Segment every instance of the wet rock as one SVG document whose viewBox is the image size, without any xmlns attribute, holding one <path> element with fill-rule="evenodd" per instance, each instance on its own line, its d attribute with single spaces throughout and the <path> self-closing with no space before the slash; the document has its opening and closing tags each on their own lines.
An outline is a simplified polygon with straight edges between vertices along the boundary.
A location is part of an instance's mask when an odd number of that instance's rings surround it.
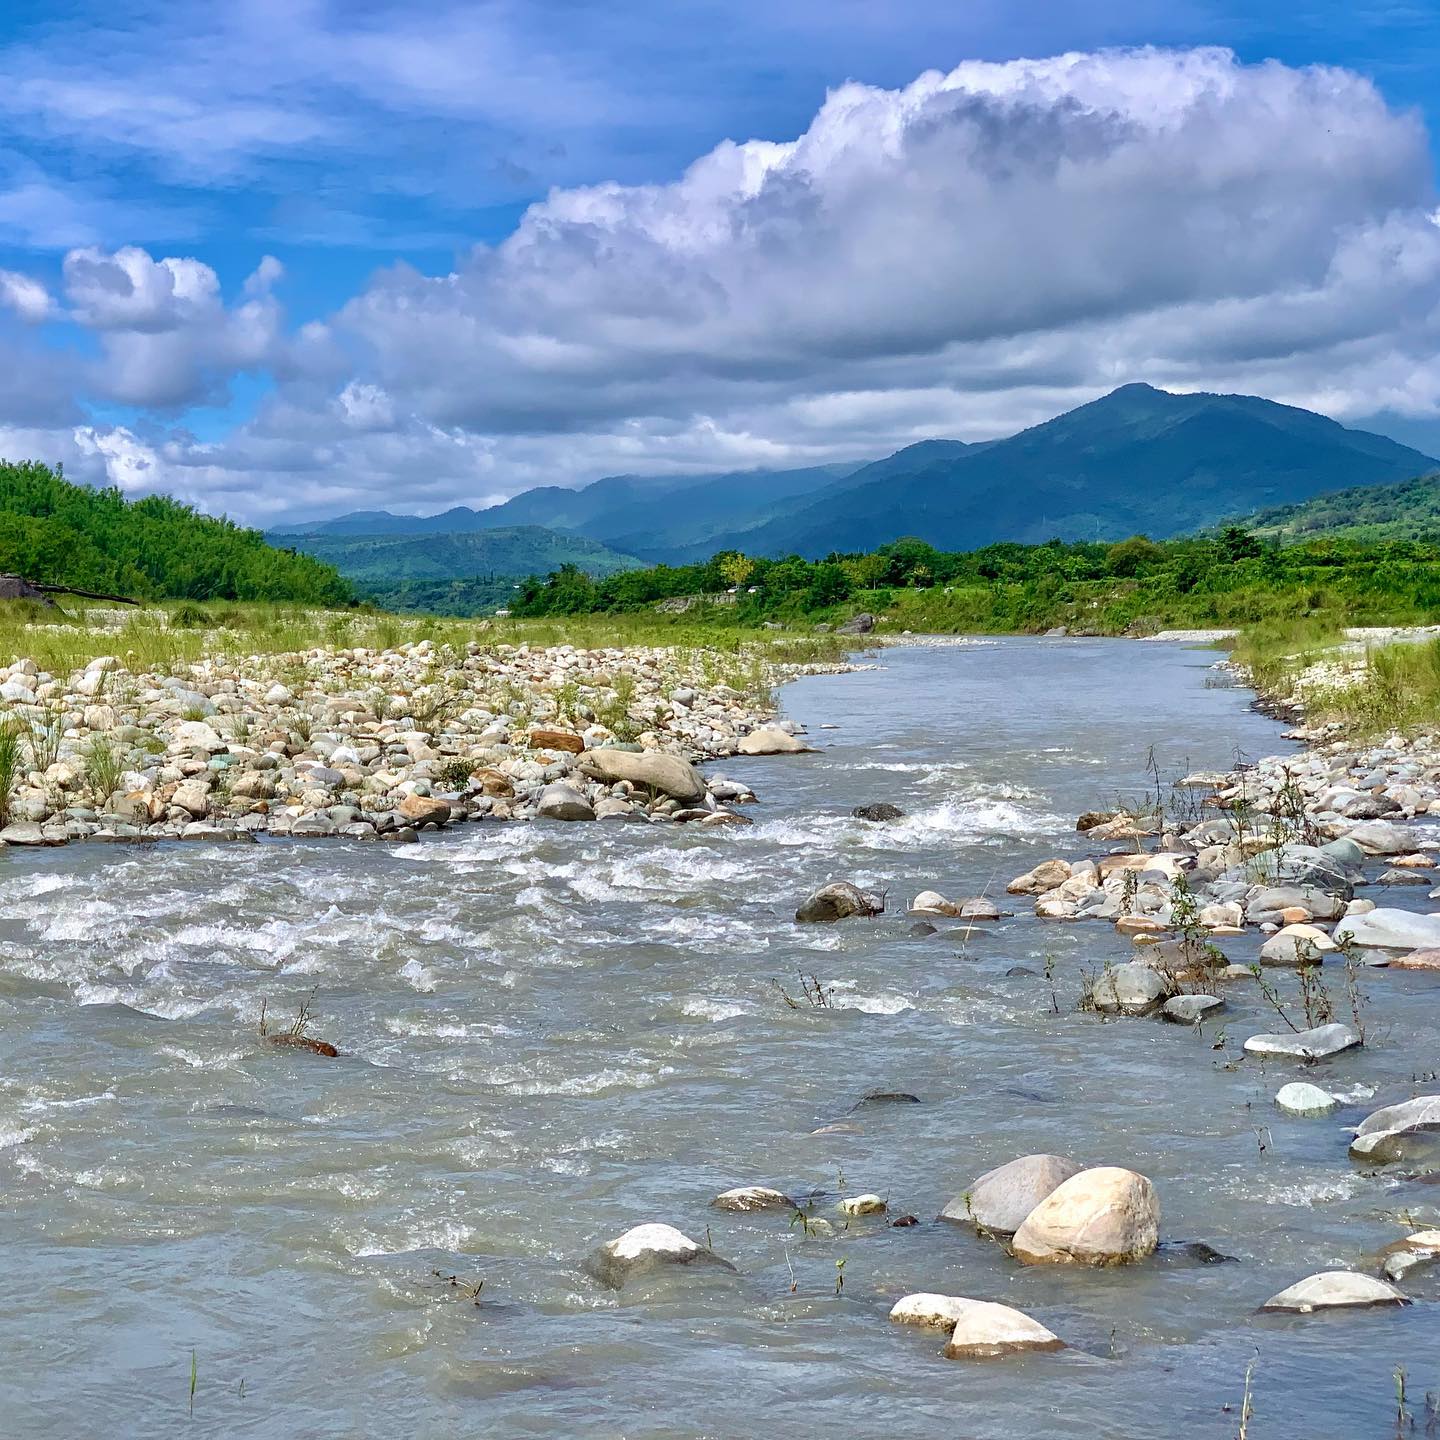
<svg viewBox="0 0 1440 1440">
<path fill-rule="evenodd" d="M 777 727 L 762 727 L 741 738 L 737 747 L 738 753 L 745 755 L 767 755 L 803 753 L 811 749 L 801 739 Z"/>
<path fill-rule="evenodd" d="M 56 843 L 45 834 L 39 823 L 30 821 L 15 821 L 0 829 L 0 841 L 7 845 L 27 847 L 36 847 L 49 845 Z"/>
<path fill-rule="evenodd" d="M 574 788 L 561 782 L 552 782 L 541 791 L 536 811 L 537 815 L 545 818 L 564 821 L 593 821 L 596 817 L 595 812 L 587 798 Z"/>
<path fill-rule="evenodd" d="M 1345 838 L 1361 848 L 1368 855 L 1388 856 L 1408 853 L 1415 850 L 1417 841 L 1414 831 L 1406 827 L 1382 820 L 1374 820 L 1357 826 L 1350 830 Z"/>
<path fill-rule="evenodd" d="M 1245 1041 L 1244 1048 L 1247 1053 L 1268 1056 L 1278 1056 L 1308 1060 L 1322 1059 L 1362 1045 L 1362 1037 L 1350 1026 L 1337 1021 L 1302 1031 L 1255 1035 Z"/>
<path fill-rule="evenodd" d="M 589 777 L 611 783 L 624 780 L 634 785 L 649 787 L 685 804 L 691 804 L 704 800 L 706 793 L 704 779 L 696 768 L 683 758 L 654 751 L 634 753 L 606 747 L 584 752 L 579 763 L 581 771 Z"/>
<path fill-rule="evenodd" d="M 910 927 L 908 933 L 911 938 L 927 938 L 938 933 L 937 927 L 927 922 L 917 922 Z"/>
<path fill-rule="evenodd" d="M 796 911 L 795 920 L 801 923 L 829 923 L 856 916 L 873 916 L 882 912 L 884 904 L 875 897 L 868 896 L 848 882 L 831 882 L 811 894 Z"/>
<path fill-rule="evenodd" d="M 1381 1271 L 1389 1281 L 1399 1282 L 1408 1272 L 1440 1262 L 1440 1230 L 1429 1229 L 1414 1233 L 1385 1247 L 1381 1255 Z"/>
<path fill-rule="evenodd" d="M 329 1042 L 305 1035 L 288 1032 L 266 1035 L 267 1042 L 277 1047 L 300 1049 L 329 1058 L 337 1058 L 339 1053 L 337 1048 Z"/>
<path fill-rule="evenodd" d="M 1416 950 L 1405 956 L 1389 960 L 1388 968 L 1404 970 L 1440 971 L 1440 949 Z"/>
<path fill-rule="evenodd" d="M 1032 1211 L 1061 1184 L 1082 1172 L 1083 1167 L 1066 1158 L 1049 1154 L 1035 1154 L 1021 1157 L 984 1173 L 964 1192 L 946 1204 L 939 1218 L 954 1223 L 972 1223 L 985 1230 L 1008 1235 L 1018 1230 Z"/>
<path fill-rule="evenodd" d="M 998 905 L 986 897 L 973 897 L 960 902 L 958 911 L 960 918 L 972 920 L 997 920 L 1003 917 Z"/>
<path fill-rule="evenodd" d="M 1312 1275 L 1282 1291 L 1265 1302 L 1261 1309 L 1265 1311 L 1282 1311 L 1307 1314 L 1324 1309 L 1409 1304 L 1407 1298 L 1388 1283 L 1356 1272 L 1332 1271 Z"/>
<path fill-rule="evenodd" d="M 1138 960 L 1107 968 L 1095 982 L 1092 993 L 1094 1007 L 1102 1013 L 1120 1013 L 1132 1016 L 1146 1015 L 1159 1008 L 1175 989 L 1173 982 L 1158 970 Z"/>
<path fill-rule="evenodd" d="M 693 1267 L 697 1270 L 719 1268 L 733 1273 L 733 1266 L 670 1225 L 650 1222 L 634 1227 L 618 1237 L 598 1247 L 585 1262 L 586 1272 L 608 1288 L 619 1289 L 636 1278 L 673 1268 Z"/>
<path fill-rule="evenodd" d="M 853 817 L 873 822 L 887 822 L 902 819 L 905 812 L 898 807 L 887 802 L 880 802 L 855 807 L 851 813 Z"/>
<path fill-rule="evenodd" d="M 1347 917 L 1336 926 L 1335 939 L 1342 943 L 1348 940 L 1359 946 L 1410 951 L 1440 947 L 1440 915 L 1419 914 L 1399 909 L 1380 907 L 1363 914 Z"/>
<path fill-rule="evenodd" d="M 1132 1263 L 1152 1254 L 1158 1243 L 1160 1207 L 1153 1185 L 1144 1175 L 1118 1167 L 1099 1167 L 1085 1170 L 1063 1182 L 1031 1212 L 1014 1236 L 1012 1251 L 1023 1264 L 1081 1264 L 1101 1267 Z"/>
<path fill-rule="evenodd" d="M 1440 1095 L 1425 1095 L 1385 1107 L 1373 1112 L 1362 1121 L 1349 1148 L 1350 1157 L 1379 1163 L 1388 1163 L 1405 1158 L 1405 1137 L 1420 1134 L 1440 1131 Z"/>
<path fill-rule="evenodd" d="M 1181 994 L 1166 1001 L 1161 1010 L 1162 1018 L 1177 1024 L 1194 1025 L 1224 1007 L 1225 1001 L 1219 997 L 1203 994 Z"/>
<path fill-rule="evenodd" d="M 1117 811 L 1089 811 L 1081 814 L 1077 819 L 1075 829 L 1079 832 L 1084 833 L 1111 822 L 1117 818 Z"/>
<path fill-rule="evenodd" d="M 1337 1108 L 1338 1103 L 1333 1096 L 1319 1087 L 1307 1082 L 1291 1082 L 1281 1087 L 1275 1097 L 1275 1105 L 1285 1113 L 1296 1116 L 1315 1116 L 1329 1114 Z"/>
<path fill-rule="evenodd" d="M 789 1197 L 775 1189 L 763 1186 L 753 1185 L 731 1189 L 715 1197 L 711 1202 L 712 1207 L 720 1210 L 743 1213 L 772 1210 L 791 1210 L 796 1208 Z"/>
<path fill-rule="evenodd" d="M 869 1193 L 842 1199 L 837 1207 L 845 1216 L 860 1217 L 881 1214 L 888 1210 L 887 1202 L 879 1195 Z"/>
<path fill-rule="evenodd" d="M 919 1097 L 908 1092 L 878 1090 L 869 1092 L 865 1095 L 852 1107 L 852 1111 L 863 1108 L 887 1105 L 908 1105 L 921 1103 Z"/>
<path fill-rule="evenodd" d="M 1158 1248 L 1159 1257 L 1170 1262 L 1193 1266 L 1208 1266 L 1232 1263 L 1239 1263 L 1236 1257 L 1224 1253 L 1205 1242 L 1193 1241 L 1189 1242 L 1164 1242 Z"/>
<path fill-rule="evenodd" d="M 1324 955 L 1337 949 L 1336 944 L 1325 931 L 1309 924 L 1288 924 L 1265 942 L 1260 951 L 1261 965 L 1295 967 L 1307 964 L 1322 963 Z"/>
</svg>

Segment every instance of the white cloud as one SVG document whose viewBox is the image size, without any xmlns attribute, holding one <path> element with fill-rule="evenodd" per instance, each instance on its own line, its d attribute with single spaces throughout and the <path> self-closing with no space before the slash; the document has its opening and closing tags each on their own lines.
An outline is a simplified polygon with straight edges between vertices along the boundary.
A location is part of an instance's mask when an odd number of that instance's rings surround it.
<svg viewBox="0 0 1440 1440">
<path fill-rule="evenodd" d="M 257 414 L 222 440 L 199 442 L 182 431 L 86 435 L 84 460 L 134 488 L 164 488 L 257 519 L 377 504 L 425 510 L 618 471 L 798 464 L 877 453 L 932 433 L 974 439 L 1009 432 L 1126 381 L 1255 392 L 1352 418 L 1387 407 L 1416 415 L 1440 413 L 1440 240 L 1432 159 L 1418 118 L 1391 110 L 1368 82 L 1343 70 L 1240 65 L 1228 52 L 1137 50 L 959 67 L 892 90 L 852 83 L 836 88 L 797 140 L 717 145 L 670 184 L 554 189 L 499 246 L 475 248 L 447 275 L 398 266 L 381 273 L 337 313 L 287 336 L 273 290 L 281 268 L 265 259 L 229 304 L 215 271 L 195 260 L 83 247 L 65 259 L 64 293 L 74 319 L 94 332 L 102 352 L 90 375 L 97 395 L 165 411 L 217 396 L 237 371 L 268 371 L 278 388 Z M 395 62 L 418 85 L 424 70 L 402 55 Z"/>
<path fill-rule="evenodd" d="M 38 323 L 48 318 L 52 312 L 52 300 L 46 287 L 36 279 L 18 272 L 0 269 L 0 303 L 8 307 L 24 320 L 31 323 Z"/>
</svg>

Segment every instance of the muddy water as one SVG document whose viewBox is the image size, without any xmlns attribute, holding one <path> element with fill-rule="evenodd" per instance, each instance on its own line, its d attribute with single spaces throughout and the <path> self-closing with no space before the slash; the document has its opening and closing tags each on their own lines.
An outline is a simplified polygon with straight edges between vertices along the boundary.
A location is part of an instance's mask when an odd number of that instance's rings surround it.
<svg viewBox="0 0 1440 1440">
<path fill-rule="evenodd" d="M 1440 1387 L 1440 1317 L 1433 1302 L 1396 1312 L 1275 1321 L 1252 1313 L 1266 1296 L 1314 1270 L 1352 1264 L 1402 1232 L 1398 1212 L 1438 1219 L 1435 1187 L 1363 1176 L 1348 1164 L 1342 1127 L 1438 1065 L 1433 976 L 1377 973 L 1368 983 L 1375 1045 L 1309 1075 L 1355 1101 L 1330 1120 L 1287 1120 L 1270 1103 L 1293 1068 L 1235 1061 L 1244 1036 L 1275 1025 L 1252 985 L 1233 988 L 1223 1034 L 1076 1014 L 1079 969 L 1126 953 L 1107 926 L 1047 926 L 1024 913 L 971 937 L 911 938 L 906 916 L 802 930 L 790 920 L 798 897 L 834 876 L 908 895 L 990 893 L 1049 853 L 1080 854 L 1073 815 L 1142 788 L 1151 746 L 1167 772 L 1285 748 L 1274 724 L 1248 710 L 1245 692 L 1207 686 L 1209 652 L 1101 641 L 1000 641 L 886 652 L 877 671 L 799 681 L 783 697 L 821 753 L 729 763 L 761 794 L 750 829 L 479 825 L 406 849 L 327 844 L 64 850 L 0 855 L 0 1431 L 7 1435 L 548 1435 L 1233 1436 L 1246 1364 L 1255 1358 L 1255 1440 L 1393 1434 L 1393 1366 L 1406 1364 L 1413 1394 Z M 1036 1149 L 1142 1169 L 1159 1187 L 1167 1242 L 1207 1241 L 1235 1262 L 1197 1266 L 1177 1246 L 1124 1273 L 1021 1271 L 995 1246 L 932 1218 L 984 1168 Z M 889 1325 L 892 1300 L 917 1288 L 1004 1300 L 1030 1311 L 1072 1344 L 1065 1353 L 987 1364 L 942 1361 L 939 1338 Z M 615 1296 L 584 1277 L 578 1262 L 599 1241 L 651 1219 L 705 1236 L 739 1273 Z M 807 1239 L 782 1216 L 725 1216 L 706 1207 L 717 1191 L 749 1181 L 824 1194 L 877 1190 L 919 1226 L 860 1221 L 833 1239 Z M 255 1035 L 261 1004 L 285 1024 L 313 989 L 314 1032 L 341 1047 L 337 1061 L 262 1045 Z M 897 802 L 908 818 L 883 828 L 848 818 L 856 803 Z M 832 993 L 828 1008 L 788 1007 L 803 971 Z M 874 1090 L 913 1092 L 920 1104 L 854 1106 Z M 1255 936 L 1229 943 L 1236 958 L 1253 958 Z"/>
</svg>

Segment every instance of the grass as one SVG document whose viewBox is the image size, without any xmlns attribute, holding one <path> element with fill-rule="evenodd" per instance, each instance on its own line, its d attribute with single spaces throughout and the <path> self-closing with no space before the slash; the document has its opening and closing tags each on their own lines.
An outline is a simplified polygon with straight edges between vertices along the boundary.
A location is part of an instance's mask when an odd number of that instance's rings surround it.
<svg viewBox="0 0 1440 1440">
<path fill-rule="evenodd" d="M 0 825 L 8 824 L 10 819 L 10 809 L 17 782 L 24 776 L 24 756 L 27 733 L 21 722 L 13 718 L 0 723 Z"/>
</svg>

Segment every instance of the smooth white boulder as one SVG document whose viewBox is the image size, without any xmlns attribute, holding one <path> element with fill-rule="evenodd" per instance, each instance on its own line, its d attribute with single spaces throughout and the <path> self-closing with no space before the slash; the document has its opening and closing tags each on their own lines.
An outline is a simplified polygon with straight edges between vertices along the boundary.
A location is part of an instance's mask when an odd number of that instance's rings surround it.
<svg viewBox="0 0 1440 1440">
<path fill-rule="evenodd" d="M 1285 1311 L 1308 1314 L 1321 1309 L 1409 1304 L 1407 1298 L 1387 1282 L 1360 1273 L 1347 1271 L 1329 1271 L 1315 1274 L 1291 1286 L 1269 1299 L 1260 1309 L 1268 1311 Z"/>
<path fill-rule="evenodd" d="M 618 1289 L 637 1276 L 672 1267 L 690 1266 L 717 1266 L 731 1271 L 734 1267 L 672 1226 L 661 1223 L 648 1223 L 633 1227 L 620 1236 L 599 1246 L 586 1261 L 585 1268 L 595 1278 L 611 1288 Z"/>
<path fill-rule="evenodd" d="M 1275 1097 L 1275 1105 L 1287 1114 L 1298 1116 L 1324 1115 L 1333 1112 L 1339 1104 L 1334 1097 L 1319 1087 L 1307 1082 L 1291 1082 L 1281 1087 Z"/>
<path fill-rule="evenodd" d="M 770 726 L 757 729 L 740 739 L 737 747 L 738 753 L 749 756 L 803 753 L 811 749 L 803 740 L 777 727 Z"/>
<path fill-rule="evenodd" d="M 1335 942 L 1325 931 L 1313 925 L 1298 923 L 1287 925 L 1265 941 L 1260 952 L 1261 965 L 1296 966 L 1321 962 L 1326 954 L 1337 949 Z"/>
<path fill-rule="evenodd" d="M 1276 1056 L 1311 1060 L 1325 1058 L 1362 1045 L 1362 1037 L 1352 1027 L 1339 1022 L 1332 1023 L 1297 1032 L 1255 1035 L 1245 1041 L 1244 1050 L 1248 1053 L 1267 1056 Z"/>
<path fill-rule="evenodd" d="M 713 1208 L 736 1212 L 748 1212 L 779 1209 L 795 1209 L 792 1200 L 782 1192 L 766 1186 L 752 1185 L 730 1189 L 715 1197 L 711 1202 Z"/>
<path fill-rule="evenodd" d="M 1153 1184 L 1143 1175 L 1118 1167 L 1098 1167 L 1082 1171 L 1061 1184 L 1031 1212 L 1013 1238 L 1013 1255 L 1024 1264 L 1080 1264 L 1106 1266 L 1130 1263 L 1152 1254 L 1158 1243 L 1160 1208 Z"/>
<path fill-rule="evenodd" d="M 1342 944 L 1348 939 L 1360 947 L 1412 950 L 1440 947 L 1440 914 L 1421 914 L 1391 907 L 1379 907 L 1362 914 L 1348 915 L 1336 926 L 1335 939 Z"/>
<path fill-rule="evenodd" d="M 1019 1229 L 1031 1212 L 1060 1185 L 1080 1173 L 1084 1167 L 1064 1157 L 1043 1153 L 1020 1157 L 984 1173 L 964 1192 L 949 1202 L 941 1213 L 941 1219 L 957 1223 L 972 1223 L 982 1229 L 1001 1234 L 1012 1234 Z"/>
</svg>

